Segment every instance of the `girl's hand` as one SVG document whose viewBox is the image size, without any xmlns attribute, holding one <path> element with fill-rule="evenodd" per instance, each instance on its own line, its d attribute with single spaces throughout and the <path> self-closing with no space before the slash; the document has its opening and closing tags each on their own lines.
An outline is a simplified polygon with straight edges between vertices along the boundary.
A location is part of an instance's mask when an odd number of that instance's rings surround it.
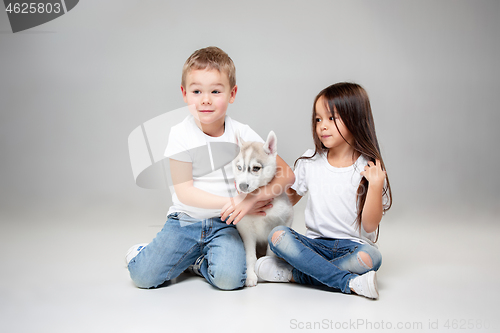
<svg viewBox="0 0 500 333">
<path fill-rule="evenodd" d="M 273 199 L 266 200 L 262 201 L 258 201 L 257 196 L 250 194 L 240 194 L 231 200 L 222 208 L 221 213 L 221 220 L 226 222 L 227 225 L 232 223 L 236 225 L 245 215 L 250 214 L 264 216 L 266 215 L 265 210 L 266 210 L 272 207 L 271 203 Z"/>
<path fill-rule="evenodd" d="M 267 210 L 273 207 L 272 202 L 275 199 L 267 199 L 269 200 L 257 201 L 252 210 L 251 209 L 248 213 L 248 215 L 253 215 L 266 216 L 266 214 L 265 210 Z"/>
<path fill-rule="evenodd" d="M 368 164 L 360 174 L 367 179 L 370 184 L 378 184 L 383 186 L 384 182 L 386 178 L 386 171 L 383 171 L 381 167 L 381 162 L 377 159 L 375 164 L 371 161 L 368 162 Z"/>
</svg>

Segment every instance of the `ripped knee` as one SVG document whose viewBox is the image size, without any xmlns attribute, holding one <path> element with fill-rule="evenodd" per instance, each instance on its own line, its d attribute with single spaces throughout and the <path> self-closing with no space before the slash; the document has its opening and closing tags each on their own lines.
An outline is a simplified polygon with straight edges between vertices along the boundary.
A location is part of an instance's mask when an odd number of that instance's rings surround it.
<svg viewBox="0 0 500 333">
<path fill-rule="evenodd" d="M 285 231 L 283 230 L 279 230 L 281 231 L 275 231 L 272 236 L 271 241 L 274 246 L 278 245 L 281 241 L 285 234 Z"/>
<path fill-rule="evenodd" d="M 373 264 L 371 256 L 368 253 L 361 251 L 359 253 L 358 251 L 357 258 L 358 262 L 361 266 L 366 268 L 369 269 L 373 268 Z"/>
</svg>

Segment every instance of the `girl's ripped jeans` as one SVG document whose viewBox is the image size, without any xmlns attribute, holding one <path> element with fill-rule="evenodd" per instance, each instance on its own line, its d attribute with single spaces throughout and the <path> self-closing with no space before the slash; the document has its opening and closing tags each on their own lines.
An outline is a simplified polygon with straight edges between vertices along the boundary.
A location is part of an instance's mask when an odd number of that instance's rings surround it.
<svg viewBox="0 0 500 333">
<path fill-rule="evenodd" d="M 322 238 L 316 239 L 309 238 L 298 233 L 292 229 L 284 226 L 278 226 L 271 232 L 268 239 L 271 250 L 279 257 L 285 260 L 293 267 L 293 278 L 297 283 L 332 287 L 340 290 L 344 293 L 351 293 L 349 286 L 349 281 L 354 278 L 371 270 L 378 270 L 381 264 L 381 253 L 377 248 L 371 245 L 347 239 L 326 239 Z"/>
</svg>

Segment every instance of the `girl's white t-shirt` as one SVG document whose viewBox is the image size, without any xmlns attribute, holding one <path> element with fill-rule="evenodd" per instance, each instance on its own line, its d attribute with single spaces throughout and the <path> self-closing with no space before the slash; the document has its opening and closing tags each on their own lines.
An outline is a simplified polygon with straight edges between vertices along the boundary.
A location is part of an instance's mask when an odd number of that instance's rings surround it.
<svg viewBox="0 0 500 333">
<path fill-rule="evenodd" d="M 296 180 L 292 187 L 301 197 L 309 193 L 305 214 L 306 236 L 312 238 L 347 239 L 373 245 L 376 238 L 376 232 L 366 233 L 362 227 L 361 234 L 355 222 L 357 215 L 357 190 L 362 178 L 360 174 L 368 163 L 367 159 L 362 155 L 350 167 L 338 168 L 329 164 L 326 153 L 316 155 L 310 159 L 300 159 L 297 163 L 295 170 Z M 315 153 L 309 148 L 302 156 L 309 157 Z"/>
<path fill-rule="evenodd" d="M 237 195 L 231 162 L 239 151 L 236 141 L 235 134 L 239 130 L 240 137 L 245 141 L 256 141 L 264 143 L 263 139 L 247 125 L 243 124 L 232 119 L 228 116 L 225 117 L 225 130 L 223 135 L 219 137 L 212 137 L 205 134 L 196 124 L 193 116 L 189 115 L 180 123 L 172 127 L 164 156 L 169 158 L 192 163 L 193 171 L 193 186 L 211 194 L 226 197 Z M 173 204 L 166 215 L 176 212 L 182 212 L 198 219 L 206 219 L 220 216 L 221 209 L 204 209 L 183 204 L 178 198 L 172 184 L 170 184 Z M 222 170 L 223 166 L 227 178 L 225 179 Z"/>
</svg>

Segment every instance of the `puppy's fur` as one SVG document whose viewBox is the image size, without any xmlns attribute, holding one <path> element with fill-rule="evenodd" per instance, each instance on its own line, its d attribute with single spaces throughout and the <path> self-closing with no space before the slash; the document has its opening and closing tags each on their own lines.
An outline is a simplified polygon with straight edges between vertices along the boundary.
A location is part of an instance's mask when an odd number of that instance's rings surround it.
<svg viewBox="0 0 500 333">
<path fill-rule="evenodd" d="M 246 215 L 236 226 L 244 243 L 246 254 L 247 275 L 246 286 L 256 286 L 258 278 L 254 270 L 254 266 L 257 259 L 257 250 L 263 254 L 265 250 L 266 255 L 275 255 L 270 249 L 268 243 L 268 236 L 274 227 L 281 225 L 291 226 L 293 218 L 293 208 L 285 192 L 284 192 L 272 201 L 273 207 L 265 211 L 267 216 Z M 238 191 L 244 193 L 249 193 L 260 187 L 268 184 L 275 176 L 277 169 L 276 159 L 277 153 L 277 139 L 275 133 L 271 131 L 265 144 L 257 142 L 244 142 L 240 137 L 238 132 L 235 136 L 240 149 L 239 155 L 234 159 L 232 164 L 235 177 L 236 185 Z"/>
</svg>

